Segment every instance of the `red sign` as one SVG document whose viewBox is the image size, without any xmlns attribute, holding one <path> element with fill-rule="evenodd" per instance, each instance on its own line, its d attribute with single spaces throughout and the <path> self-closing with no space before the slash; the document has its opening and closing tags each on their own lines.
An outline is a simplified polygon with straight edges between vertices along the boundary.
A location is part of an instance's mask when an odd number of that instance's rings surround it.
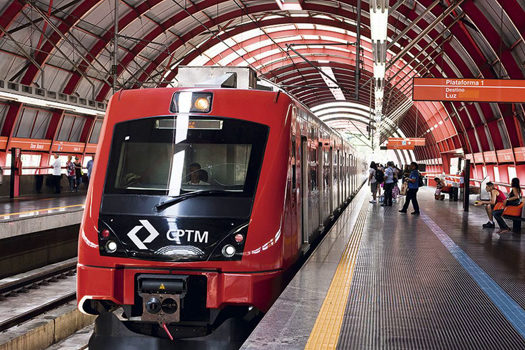
<svg viewBox="0 0 525 350">
<path fill-rule="evenodd" d="M 452 101 L 475 102 L 496 102 L 519 103 L 525 103 L 525 80 L 493 79 L 457 79 L 427 78 L 413 78 L 413 101 Z"/>
<path fill-rule="evenodd" d="M 86 153 L 95 153 L 97 148 L 97 144 L 92 144 L 88 143 L 85 150 Z"/>
<path fill-rule="evenodd" d="M 84 143 L 68 142 L 59 142 L 54 144 L 53 145 L 52 150 L 53 152 L 74 153 L 83 153 L 85 144 Z"/>
<path fill-rule="evenodd" d="M 51 140 L 32 139 L 18 138 L 12 138 L 10 144 L 11 147 L 20 148 L 25 151 L 49 151 L 51 144 Z"/>
<path fill-rule="evenodd" d="M 415 146 L 425 146 L 425 139 L 423 138 L 390 138 L 388 139 L 387 148 L 390 149 L 400 149 L 413 150 Z"/>
<path fill-rule="evenodd" d="M 496 151 L 497 157 L 497 159 L 499 163 L 513 163 L 514 161 L 514 154 L 512 149 L 506 149 L 502 150 L 498 150 Z"/>
<path fill-rule="evenodd" d="M 516 162 L 525 162 L 525 147 L 516 147 L 518 148 L 514 148 L 514 151 Z"/>
<path fill-rule="evenodd" d="M 474 159 L 475 163 L 480 164 L 484 163 L 484 160 L 483 153 L 479 152 L 481 153 L 475 153 L 474 155 Z"/>
<path fill-rule="evenodd" d="M 483 153 L 485 161 L 485 163 L 497 163 L 497 159 L 496 152 L 494 151 L 488 151 Z"/>
</svg>

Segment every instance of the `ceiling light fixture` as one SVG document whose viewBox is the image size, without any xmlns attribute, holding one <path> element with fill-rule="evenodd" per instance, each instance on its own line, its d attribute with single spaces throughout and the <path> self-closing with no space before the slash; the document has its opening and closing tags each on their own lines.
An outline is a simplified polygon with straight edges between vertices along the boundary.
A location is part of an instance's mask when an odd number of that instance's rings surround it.
<svg viewBox="0 0 525 350">
<path fill-rule="evenodd" d="M 104 116 L 105 112 L 104 111 L 87 108 L 63 103 L 48 101 L 49 100 L 39 99 L 23 95 L 10 93 L 11 92 L 0 91 L 0 99 L 4 99 L 21 102 L 21 103 L 41 107 L 54 108 L 61 109 L 82 114 L 97 116 Z"/>
</svg>

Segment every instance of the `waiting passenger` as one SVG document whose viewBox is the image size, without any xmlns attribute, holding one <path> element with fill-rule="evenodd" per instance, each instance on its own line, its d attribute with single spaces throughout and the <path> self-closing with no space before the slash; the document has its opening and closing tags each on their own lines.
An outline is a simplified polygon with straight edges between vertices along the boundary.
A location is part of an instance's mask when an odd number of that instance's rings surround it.
<svg viewBox="0 0 525 350">
<path fill-rule="evenodd" d="M 55 154 L 54 157 L 55 159 L 52 165 L 50 167 L 54 170 L 52 171 L 53 177 L 53 181 L 55 188 L 55 193 L 59 194 L 61 191 L 61 183 L 60 185 L 61 179 L 61 170 L 62 164 L 58 154 Z"/>
<path fill-rule="evenodd" d="M 70 192 L 74 192 L 76 188 L 76 178 L 75 165 L 72 160 L 72 156 L 70 154 L 66 163 L 66 172 L 69 182 Z"/>
<path fill-rule="evenodd" d="M 495 188 L 494 184 L 491 182 L 486 182 L 486 190 L 491 196 L 490 200 L 486 201 L 476 201 L 474 206 L 479 206 L 484 205 L 488 216 L 489 221 L 481 226 L 484 228 L 496 228 L 493 219 L 493 214 L 494 208 L 497 203 L 503 203 L 506 199 L 505 195 L 502 192 Z"/>
<path fill-rule="evenodd" d="M 89 183 L 92 171 L 94 159 L 94 155 L 93 158 L 88 161 L 87 164 L 87 175 L 88 185 Z"/>
<path fill-rule="evenodd" d="M 415 211 L 410 214 L 414 215 L 420 215 L 419 208 L 417 198 L 417 194 L 419 186 L 420 174 L 418 171 L 418 166 L 416 162 L 412 162 L 410 165 L 410 175 L 406 180 L 408 184 L 408 188 L 404 205 L 402 209 L 398 212 L 406 213 L 411 200 L 414 210 Z"/>
<path fill-rule="evenodd" d="M 79 157 L 75 157 L 75 163 L 74 161 L 75 169 L 75 181 L 76 179 L 75 186 L 75 192 L 79 192 L 78 191 L 82 182 L 82 166 L 80 162 Z"/>
<path fill-rule="evenodd" d="M 368 184 L 370 187 L 373 199 L 369 201 L 371 202 L 369 203 L 376 203 L 377 193 L 378 187 L 378 183 L 376 179 L 376 175 L 377 167 L 376 163 L 373 160 L 370 165 L 369 173 Z"/>
<path fill-rule="evenodd" d="M 385 169 L 384 176 L 385 179 L 384 184 L 384 189 L 385 193 L 384 196 L 384 200 L 382 206 L 392 206 L 392 192 L 394 185 L 394 174 L 393 163 L 394 162 L 390 161 L 387 164 L 387 168 Z"/>
<path fill-rule="evenodd" d="M 444 186 L 444 184 L 442 180 L 439 178 L 437 177 L 433 179 L 436 183 L 435 199 L 438 200 L 444 200 L 445 195 L 441 193 Z"/>
<path fill-rule="evenodd" d="M 507 196 L 507 200 L 506 198 L 503 202 L 503 206 L 518 206 L 521 202 L 521 193 L 520 182 L 518 178 L 513 178 L 511 182 L 511 190 Z M 497 233 L 507 233 L 511 231 L 511 230 L 502 217 L 504 209 L 493 210 L 493 215 L 495 219 L 498 223 L 500 229 Z"/>
<path fill-rule="evenodd" d="M 203 172 L 199 163 L 191 163 L 189 167 L 189 175 L 188 175 L 190 179 L 186 184 L 191 185 L 209 185 L 209 183 L 202 180 L 203 174 Z"/>
</svg>

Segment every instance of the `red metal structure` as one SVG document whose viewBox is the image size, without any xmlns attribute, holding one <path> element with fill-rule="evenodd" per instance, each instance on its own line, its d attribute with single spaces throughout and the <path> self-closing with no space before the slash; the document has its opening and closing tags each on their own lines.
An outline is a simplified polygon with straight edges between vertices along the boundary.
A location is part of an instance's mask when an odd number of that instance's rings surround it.
<svg viewBox="0 0 525 350">
<path fill-rule="evenodd" d="M 123 305 L 129 323 L 138 332 L 162 336 L 160 324 L 165 323 L 172 330 L 213 324 L 220 313 L 235 308 L 251 306 L 265 312 L 283 288 L 287 273 L 301 255 L 358 189 L 364 178 L 365 165 L 341 137 L 286 94 L 266 91 L 231 89 L 180 89 L 166 88 L 120 91 L 111 99 L 102 131 L 79 238 L 78 295 L 79 308 L 88 314 Z M 168 306 L 178 311 L 167 312 Z"/>
</svg>

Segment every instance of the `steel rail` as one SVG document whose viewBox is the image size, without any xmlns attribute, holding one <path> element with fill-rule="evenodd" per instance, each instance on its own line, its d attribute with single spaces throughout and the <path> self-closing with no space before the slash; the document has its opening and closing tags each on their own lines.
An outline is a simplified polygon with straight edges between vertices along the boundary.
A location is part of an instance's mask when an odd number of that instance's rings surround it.
<svg viewBox="0 0 525 350">
<path fill-rule="evenodd" d="M 27 311 L 18 315 L 12 317 L 0 323 L 0 332 L 7 330 L 22 323 L 34 318 L 47 312 L 57 308 L 71 301 L 75 300 L 76 296 L 76 292 L 71 292 L 67 294 L 54 300 L 41 305 L 33 309 Z"/>
<path fill-rule="evenodd" d="M 4 295 L 21 289 L 26 288 L 32 285 L 49 279 L 75 271 L 77 263 L 76 261 L 70 261 L 50 269 L 13 281 L 1 284 L 0 287 L 0 295 Z"/>
</svg>

